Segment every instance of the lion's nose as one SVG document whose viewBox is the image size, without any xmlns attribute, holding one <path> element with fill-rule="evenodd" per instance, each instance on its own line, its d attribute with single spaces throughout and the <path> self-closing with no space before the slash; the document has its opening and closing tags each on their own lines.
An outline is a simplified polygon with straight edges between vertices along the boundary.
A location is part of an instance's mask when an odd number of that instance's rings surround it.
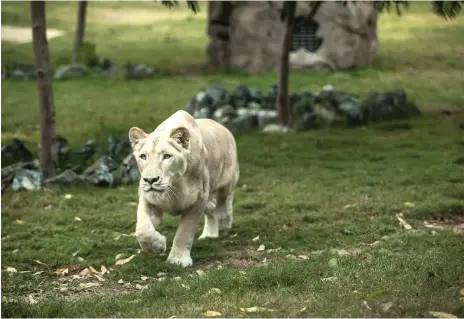
<svg viewBox="0 0 464 319">
<path fill-rule="evenodd" d="M 149 184 L 152 184 L 156 182 L 160 179 L 159 175 L 158 177 L 152 178 L 143 178 L 143 180 Z"/>
</svg>

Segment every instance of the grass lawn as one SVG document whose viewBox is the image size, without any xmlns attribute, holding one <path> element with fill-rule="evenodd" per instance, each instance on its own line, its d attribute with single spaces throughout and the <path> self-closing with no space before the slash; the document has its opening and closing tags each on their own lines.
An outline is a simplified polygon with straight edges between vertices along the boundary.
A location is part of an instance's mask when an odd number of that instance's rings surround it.
<svg viewBox="0 0 464 319">
<path fill-rule="evenodd" d="M 195 241 L 192 250 L 193 268 L 183 269 L 164 263 L 165 257 L 141 252 L 134 236 L 136 217 L 137 185 L 109 189 L 89 188 L 14 193 L 10 190 L 1 196 L 2 317 L 200 317 L 210 310 L 228 317 L 431 317 L 430 311 L 440 311 L 464 317 L 464 119 L 461 112 L 450 116 L 438 113 L 442 109 L 464 109 L 464 16 L 449 22 L 432 15 L 428 4 L 414 3 L 402 17 L 387 13 L 381 16 L 379 24 L 380 51 L 370 69 L 341 72 L 291 72 L 290 91 L 315 91 L 327 84 L 364 96 L 371 90 L 383 91 L 402 87 L 425 113 L 407 125 L 382 124 L 350 130 L 329 129 L 277 136 L 252 133 L 236 135 L 241 169 L 241 176 L 234 202 L 235 221 L 232 230 L 216 240 Z M 98 139 L 104 147 L 109 134 L 125 134 L 135 125 L 149 132 L 174 111 L 183 108 L 190 96 L 217 81 L 232 90 L 239 82 L 266 90 L 276 81 L 276 74 L 246 75 L 235 73 L 173 75 L 148 80 L 127 82 L 120 77 L 74 80 L 54 83 L 57 129 L 75 147 L 89 139 Z M 177 71 L 205 61 L 206 34 L 205 5 L 197 16 L 182 8 L 170 10 L 148 2 L 89 2 L 86 39 L 96 43 L 98 55 L 113 58 L 120 66 L 129 61 Z M 36 82 L 2 81 L 1 108 L 2 143 L 18 136 L 31 150 L 36 150 L 39 139 L 39 120 Z M 77 3 L 47 2 L 48 26 L 64 30 L 66 35 L 49 41 L 52 62 L 55 66 L 70 61 Z M 2 2 L 2 24 L 29 26 L 29 6 L 27 2 Z M 32 45 L 2 42 L 2 64 L 14 60 L 33 61 Z M 100 271 L 102 265 L 113 270 L 97 278 L 75 278 L 77 266 L 92 267 Z M 167 234 L 169 248 L 179 221 L 175 218 L 165 216 L 160 232 Z M 398 224 L 397 213 L 414 228 L 407 231 Z M 249 313 L 240 309 L 255 306 L 274 310 Z M 129 262 L 114 267 L 117 254 L 120 259 L 135 255 Z M 56 275 L 56 269 L 68 269 L 68 276 Z M 265 245 L 265 251 L 256 251 L 261 244 Z"/>
</svg>

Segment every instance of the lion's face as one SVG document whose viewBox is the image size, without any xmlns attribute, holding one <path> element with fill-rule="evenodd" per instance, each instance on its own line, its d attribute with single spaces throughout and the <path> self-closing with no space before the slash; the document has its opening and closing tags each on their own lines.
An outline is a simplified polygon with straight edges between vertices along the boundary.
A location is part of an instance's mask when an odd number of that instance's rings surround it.
<svg viewBox="0 0 464 319">
<path fill-rule="evenodd" d="M 133 150 L 141 176 L 140 181 L 140 188 L 144 193 L 148 200 L 155 201 L 167 197 L 175 196 L 177 190 L 175 184 L 176 181 L 186 173 L 188 161 L 186 157 L 188 151 L 189 139 L 190 135 L 187 129 L 181 127 L 173 130 L 168 134 L 155 134 L 155 132 L 148 135 L 139 128 L 132 128 L 129 132 L 129 136 Z"/>
</svg>

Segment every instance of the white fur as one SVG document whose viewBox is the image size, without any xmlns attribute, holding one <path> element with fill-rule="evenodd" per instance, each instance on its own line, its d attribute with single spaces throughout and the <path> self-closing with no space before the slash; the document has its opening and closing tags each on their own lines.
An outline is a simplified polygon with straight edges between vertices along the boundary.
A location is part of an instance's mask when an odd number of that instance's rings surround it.
<svg viewBox="0 0 464 319">
<path fill-rule="evenodd" d="M 147 134 L 134 126 L 128 133 L 141 176 L 139 187 L 139 202 L 137 213 L 136 237 L 142 249 L 148 252 L 166 251 L 166 239 L 156 229 L 160 223 L 163 211 L 173 215 L 180 215 L 181 219 L 167 261 L 185 267 L 192 265 L 190 253 L 194 237 L 201 216 L 205 214 L 205 223 L 203 231 L 199 239 L 219 237 L 219 229 L 228 229 L 232 226 L 233 216 L 233 193 L 239 177 L 239 170 L 235 139 L 228 129 L 214 121 L 206 119 L 195 120 L 191 115 L 184 111 L 178 111 L 158 126 L 154 132 Z"/>
</svg>

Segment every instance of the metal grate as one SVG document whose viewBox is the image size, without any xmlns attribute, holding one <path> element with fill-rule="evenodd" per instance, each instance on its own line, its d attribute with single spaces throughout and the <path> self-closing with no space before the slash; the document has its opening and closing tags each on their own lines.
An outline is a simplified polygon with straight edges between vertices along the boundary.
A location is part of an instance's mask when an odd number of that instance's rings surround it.
<svg viewBox="0 0 464 319">
<path fill-rule="evenodd" d="M 311 52 L 316 52 L 322 43 L 322 38 L 316 36 L 319 25 L 315 20 L 300 19 L 296 21 L 294 30 L 292 42 L 291 51 L 295 51 L 298 49 L 303 48 Z"/>
</svg>

